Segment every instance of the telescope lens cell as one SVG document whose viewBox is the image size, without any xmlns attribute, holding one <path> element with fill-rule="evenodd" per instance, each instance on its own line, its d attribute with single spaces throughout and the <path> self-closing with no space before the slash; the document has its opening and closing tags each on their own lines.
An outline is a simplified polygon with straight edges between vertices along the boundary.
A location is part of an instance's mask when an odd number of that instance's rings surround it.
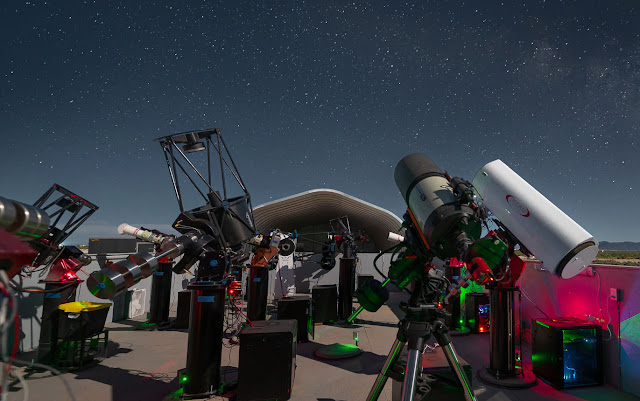
<svg viewBox="0 0 640 401">
<path fill-rule="evenodd" d="M 93 296 L 103 299 L 110 299 L 114 297 L 119 293 L 127 288 L 124 278 L 121 274 L 112 269 L 106 268 L 91 274 L 87 280 L 87 287 Z"/>
</svg>

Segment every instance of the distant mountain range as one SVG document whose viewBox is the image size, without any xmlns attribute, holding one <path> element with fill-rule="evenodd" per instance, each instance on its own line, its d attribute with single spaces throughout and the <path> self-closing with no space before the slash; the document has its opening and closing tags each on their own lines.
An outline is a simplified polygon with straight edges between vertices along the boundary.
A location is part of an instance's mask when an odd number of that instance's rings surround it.
<svg viewBox="0 0 640 401">
<path fill-rule="evenodd" d="M 599 244 L 599 249 L 602 250 L 628 251 L 640 251 L 640 242 L 614 242 L 600 241 Z"/>
</svg>

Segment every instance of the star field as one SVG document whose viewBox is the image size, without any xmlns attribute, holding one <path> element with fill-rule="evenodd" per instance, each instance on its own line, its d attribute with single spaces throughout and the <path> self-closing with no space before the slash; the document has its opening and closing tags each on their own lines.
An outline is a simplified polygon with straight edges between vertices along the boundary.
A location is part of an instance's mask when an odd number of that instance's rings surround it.
<svg viewBox="0 0 640 401">
<path fill-rule="evenodd" d="M 0 7 L 0 29 L 5 40 L 0 67 L 0 128 L 5 145 L 0 148 L 0 196 L 31 203 L 55 181 L 102 207 L 78 232 L 77 242 L 89 236 L 116 236 L 115 227 L 122 222 L 160 226 L 172 223 L 178 211 L 160 148 L 152 139 L 168 134 L 209 127 L 220 127 L 255 204 L 324 186 L 342 191 L 402 215 L 405 206 L 392 178 L 396 163 L 409 152 L 425 152 L 444 170 L 471 180 L 479 168 L 498 157 L 601 241 L 640 241 L 640 172 L 640 10 L 634 1 L 575 1 L 477 2 L 449 1 L 401 2 L 224 1 L 142 2 L 108 1 L 4 1 Z"/>
</svg>

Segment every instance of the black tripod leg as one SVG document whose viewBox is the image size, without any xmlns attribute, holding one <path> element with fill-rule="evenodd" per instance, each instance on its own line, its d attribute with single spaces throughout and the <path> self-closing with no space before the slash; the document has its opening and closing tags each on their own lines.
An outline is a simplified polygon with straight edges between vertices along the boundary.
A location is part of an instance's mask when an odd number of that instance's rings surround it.
<svg viewBox="0 0 640 401">
<path fill-rule="evenodd" d="M 369 401 L 377 401 L 380 394 L 385 385 L 388 378 L 387 374 L 389 370 L 395 363 L 405 344 L 405 342 L 401 341 L 396 338 L 382 368 L 375 381 L 366 400 Z"/>
<path fill-rule="evenodd" d="M 447 327 L 439 319 L 434 326 L 433 334 L 443 351 L 451 368 L 455 373 L 463 388 L 465 399 L 467 401 L 477 401 L 474 395 L 469 381 L 466 376 L 461 366 L 454 348 L 451 342 Z"/>
</svg>

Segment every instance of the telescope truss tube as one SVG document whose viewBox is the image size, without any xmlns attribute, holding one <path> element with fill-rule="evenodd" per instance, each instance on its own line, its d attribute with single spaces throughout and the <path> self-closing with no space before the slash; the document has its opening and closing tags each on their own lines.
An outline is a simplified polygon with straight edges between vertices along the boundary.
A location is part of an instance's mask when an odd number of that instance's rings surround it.
<svg viewBox="0 0 640 401">
<path fill-rule="evenodd" d="M 499 159 L 482 166 L 473 180 L 473 186 L 483 205 L 490 210 L 497 219 L 514 234 L 519 241 L 540 260 L 547 269 L 565 279 L 574 277 L 592 263 L 598 252 L 598 244 L 595 238 Z"/>
</svg>

